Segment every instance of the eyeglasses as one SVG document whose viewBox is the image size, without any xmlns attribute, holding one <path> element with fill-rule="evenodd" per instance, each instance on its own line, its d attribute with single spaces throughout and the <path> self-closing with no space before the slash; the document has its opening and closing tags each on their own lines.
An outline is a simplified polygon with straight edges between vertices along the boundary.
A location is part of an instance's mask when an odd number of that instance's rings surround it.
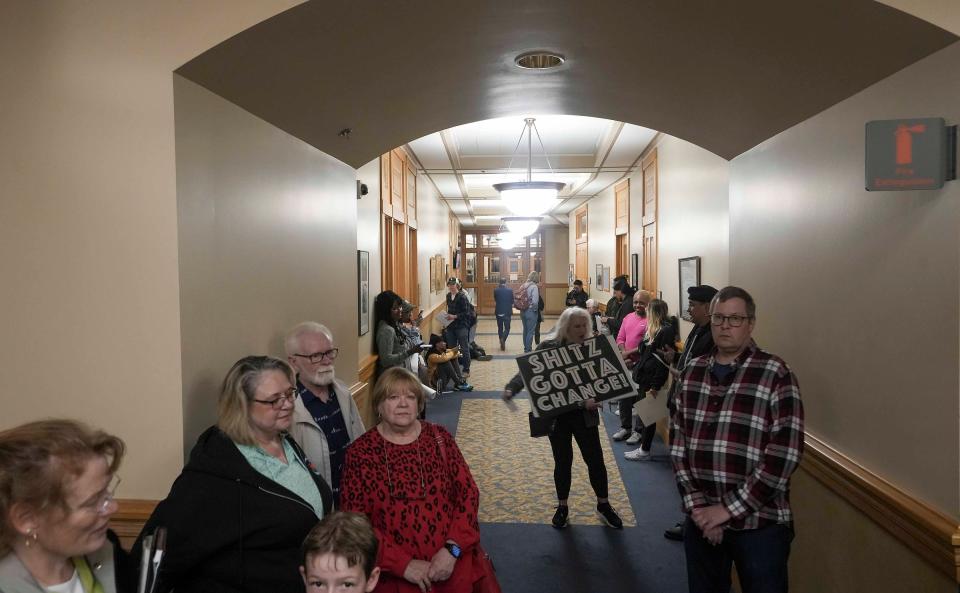
<svg viewBox="0 0 960 593">
<path fill-rule="evenodd" d="M 307 359 L 310 363 L 315 364 L 324 360 L 325 358 L 331 361 L 335 360 L 337 358 L 339 350 L 338 348 L 334 348 L 327 351 L 321 352 L 317 352 L 310 354 L 293 354 L 293 356 Z"/>
<path fill-rule="evenodd" d="M 753 316 L 731 315 L 711 314 L 710 319 L 713 326 L 721 326 L 726 322 L 731 327 L 741 327 L 745 320 L 754 318 Z"/>
<path fill-rule="evenodd" d="M 75 509 L 70 509 L 76 511 L 81 511 L 94 512 L 99 515 L 107 515 L 110 503 L 114 501 L 116 492 L 122 479 L 114 473 L 107 487 L 95 498 Z"/>
<path fill-rule="evenodd" d="M 299 396 L 299 395 L 295 388 L 291 388 L 283 394 L 276 398 L 271 400 L 262 400 L 254 398 L 253 401 L 260 404 L 269 405 L 276 410 L 282 409 L 284 403 L 293 403 Z"/>
</svg>

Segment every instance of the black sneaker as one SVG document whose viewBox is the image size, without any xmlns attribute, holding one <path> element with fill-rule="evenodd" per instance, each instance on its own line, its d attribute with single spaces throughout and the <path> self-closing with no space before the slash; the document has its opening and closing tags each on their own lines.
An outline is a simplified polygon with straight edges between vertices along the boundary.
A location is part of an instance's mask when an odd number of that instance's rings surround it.
<svg viewBox="0 0 960 593">
<path fill-rule="evenodd" d="M 623 521 L 608 502 L 606 503 L 601 503 L 597 505 L 597 512 L 601 519 L 610 527 L 616 529 L 623 529 Z"/>
<path fill-rule="evenodd" d="M 559 504 L 552 520 L 552 526 L 557 529 L 562 529 L 567 525 L 569 510 L 568 506 Z"/>
</svg>

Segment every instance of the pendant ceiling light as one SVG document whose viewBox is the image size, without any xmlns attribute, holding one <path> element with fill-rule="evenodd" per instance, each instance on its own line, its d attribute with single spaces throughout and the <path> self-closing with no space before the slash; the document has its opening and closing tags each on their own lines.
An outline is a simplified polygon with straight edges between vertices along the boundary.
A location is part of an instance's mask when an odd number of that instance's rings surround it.
<svg viewBox="0 0 960 593">
<path fill-rule="evenodd" d="M 516 235 L 509 231 L 504 231 L 499 233 L 498 237 L 500 248 L 506 250 L 513 249 L 523 238 Z"/>
<path fill-rule="evenodd" d="M 539 226 L 540 221 L 540 217 L 504 217 L 502 220 L 511 234 L 520 238 L 525 237 L 535 232 Z"/>
<path fill-rule="evenodd" d="M 532 181 L 532 134 L 536 132 L 549 169 L 549 161 L 541 139 L 535 125 L 535 118 L 525 118 L 524 128 L 517 145 L 517 149 L 522 141 L 525 132 L 528 140 L 528 156 L 527 179 L 523 181 L 494 184 L 493 186 L 500 194 L 501 199 L 510 211 L 518 217 L 536 217 L 541 216 L 551 209 L 555 204 L 557 195 L 566 185 L 561 182 Z M 535 225 L 530 232 L 537 230 Z"/>
</svg>

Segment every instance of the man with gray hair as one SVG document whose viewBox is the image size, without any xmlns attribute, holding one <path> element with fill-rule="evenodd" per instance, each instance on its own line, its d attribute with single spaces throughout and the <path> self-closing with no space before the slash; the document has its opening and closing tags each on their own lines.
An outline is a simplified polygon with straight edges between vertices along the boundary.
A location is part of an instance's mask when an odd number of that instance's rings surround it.
<svg viewBox="0 0 960 593">
<path fill-rule="evenodd" d="M 335 378 L 334 364 L 339 350 L 335 347 L 332 334 L 326 326 L 315 322 L 302 322 L 288 332 L 285 341 L 287 360 L 297 373 L 296 387 L 298 396 L 295 400 L 290 434 L 303 449 L 307 457 L 332 488 L 335 503 L 339 503 L 340 483 L 347 446 L 365 432 L 358 408 L 346 385 Z"/>
</svg>

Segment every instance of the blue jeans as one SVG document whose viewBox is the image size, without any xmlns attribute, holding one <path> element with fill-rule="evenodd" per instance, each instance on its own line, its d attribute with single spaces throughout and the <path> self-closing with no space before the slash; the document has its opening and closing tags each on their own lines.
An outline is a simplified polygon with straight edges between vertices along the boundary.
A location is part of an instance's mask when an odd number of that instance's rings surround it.
<svg viewBox="0 0 960 593">
<path fill-rule="evenodd" d="M 448 328 L 446 332 L 446 340 L 448 347 L 459 346 L 460 350 L 460 355 L 459 362 L 464 372 L 469 372 L 471 359 L 470 352 L 469 329 L 465 327 L 459 326 L 454 328 Z"/>
<path fill-rule="evenodd" d="M 538 310 L 528 310 L 521 312 L 521 319 L 523 327 L 523 344 L 524 352 L 531 352 L 532 350 L 533 337 L 538 323 Z"/>
<path fill-rule="evenodd" d="M 689 593 L 728 593 L 730 589 L 731 564 L 736 566 L 743 593 L 786 593 L 788 589 L 788 559 L 791 543 L 794 535 L 791 528 L 778 524 L 756 529 L 739 531 L 725 530 L 722 542 L 716 546 L 710 545 L 692 519 L 688 516 L 684 525 L 684 546 L 686 554 Z"/>
<path fill-rule="evenodd" d="M 498 334 L 500 342 L 505 342 L 508 338 L 510 331 L 512 315 L 496 315 L 497 320 Z"/>
</svg>

